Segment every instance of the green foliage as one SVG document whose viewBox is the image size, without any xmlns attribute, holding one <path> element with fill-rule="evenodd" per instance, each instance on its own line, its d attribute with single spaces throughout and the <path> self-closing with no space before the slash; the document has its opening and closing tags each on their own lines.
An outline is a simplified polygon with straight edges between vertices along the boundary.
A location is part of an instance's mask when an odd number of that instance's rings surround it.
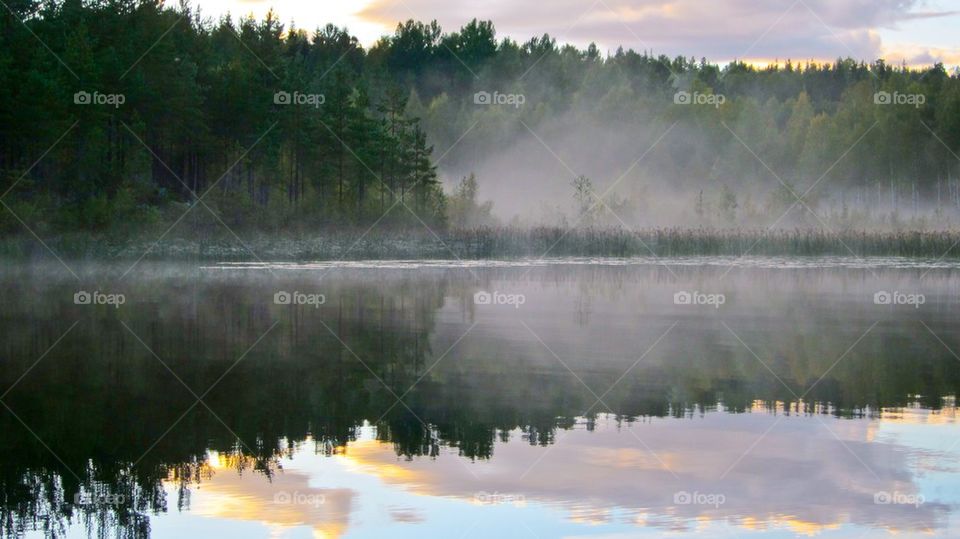
<svg viewBox="0 0 960 539">
<path fill-rule="evenodd" d="M 598 205 L 594 198 L 593 185 L 591 180 L 584 175 L 580 175 L 572 181 L 572 186 L 574 190 L 573 197 L 575 201 L 578 219 L 587 225 L 592 224 L 594 211 L 592 210 Z"/>
<path fill-rule="evenodd" d="M 478 183 L 474 173 L 462 179 L 448 200 L 448 214 L 451 225 L 459 229 L 493 225 L 495 221 L 492 215 L 493 204 L 491 201 L 479 202 L 478 193 Z"/>
<path fill-rule="evenodd" d="M 484 157 L 501 155 L 529 135 L 592 126 L 609 135 L 600 141 L 584 134 L 583 145 L 594 145 L 601 164 L 610 156 L 657 148 L 628 172 L 664 182 L 694 204 L 699 224 L 784 210 L 797 202 L 781 180 L 815 209 L 842 202 L 855 209 L 843 217 L 900 223 L 916 218 L 922 200 L 947 220 L 960 211 L 960 77 L 942 68 L 914 69 L 840 59 L 833 63 L 755 67 L 737 61 L 725 66 L 620 49 L 605 58 L 594 45 L 582 50 L 543 35 L 521 43 L 497 38 L 492 22 L 475 20 L 447 34 L 435 23 L 406 21 L 366 51 L 345 29 L 327 25 L 312 32 L 284 27 L 273 13 L 262 19 L 203 21 L 193 9 L 149 0 L 124 2 L 15 3 L 0 12 L 0 82 L 9 94 L 0 104 L 0 176 L 11 207 L 35 208 L 30 225 L 35 228 L 104 230 L 149 221 L 199 198 L 231 226 L 314 229 L 321 226 L 384 223 L 444 225 L 489 220 L 464 202 L 445 199 L 432 147 L 440 147 L 448 170 L 475 170 Z M 477 106 L 472 98 L 479 91 L 524 94 L 524 106 Z M 120 106 L 75 104 L 76 92 L 124 96 Z M 875 96 L 882 94 L 924 96 L 922 106 L 878 105 Z M 716 105 L 686 106 L 674 102 L 677 91 L 697 93 Z M 294 96 L 322 96 L 323 104 L 277 104 L 284 92 Z M 609 198 L 605 203 L 628 209 L 646 202 Z M 739 209 L 736 196 L 753 195 L 758 203 Z M 670 138 L 654 144 L 670 128 Z"/>
<path fill-rule="evenodd" d="M 272 12 L 263 20 L 203 22 L 189 7 L 165 7 L 163 3 L 147 0 L 121 3 L 70 3 L 45 9 L 22 24 L 8 11 L 0 12 L 0 79 L 13 93 L 0 106 L 0 171 L 5 189 L 17 183 L 7 196 L 28 208 L 50 210 L 31 212 L 30 226 L 40 229 L 106 231 L 115 228 L 152 224 L 162 213 L 160 205 L 196 205 L 198 197 L 232 227 L 310 227 L 332 223 L 355 224 L 374 222 L 396 203 L 409 207 L 388 213 L 385 222 L 444 225 L 445 200 L 432 158 L 433 149 L 418 119 L 406 113 L 409 88 L 387 83 L 385 74 L 368 68 L 367 54 L 353 37 L 331 24 L 309 35 L 298 29 L 286 31 Z M 120 96 L 120 104 L 96 104 L 97 96 Z M 80 95 L 92 96 L 93 105 L 78 101 Z M 22 230 L 4 221 L 4 231 Z M 51 44 L 55 57 L 36 39 Z"/>
<path fill-rule="evenodd" d="M 737 210 L 739 206 L 737 200 L 736 194 L 724 183 L 721 187 L 718 204 L 718 208 L 721 219 L 728 225 L 735 222 Z"/>
</svg>

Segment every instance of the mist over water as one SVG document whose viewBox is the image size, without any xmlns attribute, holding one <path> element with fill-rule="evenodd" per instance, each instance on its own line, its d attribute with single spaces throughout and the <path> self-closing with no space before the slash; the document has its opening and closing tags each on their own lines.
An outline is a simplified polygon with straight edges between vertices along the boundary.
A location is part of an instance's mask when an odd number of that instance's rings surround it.
<svg viewBox="0 0 960 539">
<path fill-rule="evenodd" d="M 453 91 L 421 96 L 414 91 L 411 110 L 422 119 L 434 145 L 443 152 L 439 168 L 450 190 L 471 173 L 478 177 L 480 199 L 493 202 L 494 214 L 502 223 L 644 227 L 798 228 L 890 230 L 949 229 L 960 221 L 960 174 L 952 146 L 930 122 L 947 118 L 938 110 L 957 98 L 938 83 L 953 84 L 956 78 L 941 66 L 894 75 L 884 63 L 864 64 L 847 60 L 829 64 L 783 62 L 763 69 L 736 62 L 726 65 L 619 50 L 602 57 L 568 47 L 542 56 L 546 60 L 511 78 L 492 68 L 481 71 L 473 85 L 480 93 L 523 98 L 512 104 L 476 100 L 477 94 Z M 589 188 L 577 195 L 576 179 L 587 178 Z M 583 197 L 593 209 L 585 216 Z"/>
<path fill-rule="evenodd" d="M 957 266 L 891 259 L 868 265 L 853 259 L 756 258 L 736 264 L 723 258 L 660 260 L 581 259 L 516 262 L 374 262 L 192 265 L 148 262 L 120 281 L 121 268 L 101 264 L 77 265 L 78 281 L 56 266 L 7 266 L 3 273 L 6 405 L 17 414 L 3 415 L 4 532 L 16 533 L 37 510 L 70 535 L 82 535 L 79 521 L 127 533 L 173 534 L 182 527 L 234 525 L 241 536 L 259 536 L 267 530 L 318 530 L 333 536 L 447 529 L 450 514 L 481 521 L 478 533 L 505 533 L 524 522 L 543 533 L 679 533 L 810 530 L 854 537 L 887 529 L 948 536 L 958 527 L 951 485 L 957 484 L 955 402 L 960 376 L 952 350 L 960 346 Z M 76 293 L 124 296 L 121 304 L 76 301 Z"/>
<path fill-rule="evenodd" d="M 302 1 L 302 15 L 401 22 L 376 42 L 359 41 L 346 27 L 285 24 L 287 13 L 211 19 L 190 2 L 18 0 L 0 11 L 0 185 L 0 538 L 315 537 L 714 537 L 960 537 L 960 159 L 960 67 L 926 62 L 957 51 L 925 48 L 907 64 L 880 59 L 881 32 L 900 33 L 901 25 L 937 29 L 942 40 L 957 12 L 920 0 L 887 0 L 877 9 L 864 0 L 743 2 L 601 0 L 588 8 L 570 0 L 546 2 L 531 11 L 500 1 L 470 8 L 427 0 L 365 2 L 365 6 Z M 861 52 L 825 62 L 774 60 L 785 50 L 820 59 L 833 37 Z M 635 45 L 634 23 L 653 46 L 607 48 L 617 25 Z M 664 56 L 654 45 L 724 58 L 768 58 L 767 63 Z M 419 16 L 470 20 L 449 29 Z M 506 33 L 482 15 L 501 12 Z M 569 36 L 540 33 L 569 22 Z"/>
<path fill-rule="evenodd" d="M 524 120 L 520 112 L 510 111 L 513 121 L 500 120 L 516 128 L 509 130 L 495 152 L 468 146 L 451 150 L 466 155 L 464 164 L 445 163 L 440 167 L 451 190 L 461 178 L 475 173 L 480 182 L 479 198 L 493 202 L 494 214 L 501 222 L 525 225 L 584 225 L 572 182 L 581 174 L 591 179 L 593 195 L 588 203 L 596 208 L 586 224 L 605 226 L 650 227 L 791 228 L 948 229 L 958 223 L 957 175 L 922 180 L 923 190 L 918 192 L 918 183 L 893 182 L 877 178 L 852 186 L 833 169 L 804 174 L 792 169 L 767 169 L 769 156 L 754 155 L 762 141 L 754 139 L 741 145 L 734 132 L 710 133 L 680 116 L 675 124 L 654 116 L 657 110 L 669 105 L 652 104 L 648 120 L 630 124 L 605 118 L 594 108 L 553 116 L 535 129 L 515 124 Z M 724 173 L 722 169 L 732 161 L 757 170 Z M 712 130 L 725 120 L 722 114 L 711 112 Z M 835 148 L 836 159 L 852 148 Z M 729 189 L 736 200 L 724 200 L 724 189 Z M 868 147 L 875 134 L 862 143 Z M 724 204 L 737 206 L 726 211 Z"/>
</svg>

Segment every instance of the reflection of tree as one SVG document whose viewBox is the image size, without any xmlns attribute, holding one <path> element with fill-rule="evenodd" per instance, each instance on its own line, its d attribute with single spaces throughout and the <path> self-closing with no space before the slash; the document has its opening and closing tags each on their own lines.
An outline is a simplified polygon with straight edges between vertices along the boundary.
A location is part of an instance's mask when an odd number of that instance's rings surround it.
<svg viewBox="0 0 960 539">
<path fill-rule="evenodd" d="M 149 283 L 124 292 L 130 297 L 147 298 L 131 310 L 69 308 L 66 318 L 86 319 L 3 399 L 36 437 L 10 413 L 0 414 L 5 443 L 0 446 L 0 486 L 3 535 L 14 535 L 36 525 L 52 536 L 62 535 L 66 521 L 92 522 L 94 535 L 142 536 L 149 533 L 148 512 L 168 509 L 162 482 L 169 480 L 180 485 L 178 507 L 189 503 L 186 488 L 213 472 L 204 466 L 208 449 L 237 457 L 234 469 L 272 474 L 278 457 L 290 451 L 289 445 L 310 436 L 320 441 L 317 450 L 330 452 L 354 439 L 358 424 L 377 419 L 393 402 L 392 394 L 376 381 L 377 376 L 399 394 L 417 378 L 429 353 L 432 316 L 444 298 L 442 285 L 414 294 L 409 284 L 394 282 L 375 290 L 354 286 L 326 294 L 331 300 L 321 309 L 273 306 L 270 287 L 239 287 L 227 281 L 192 289 L 190 282 L 174 283 L 160 295 L 151 292 Z M 73 295 L 72 285 L 36 291 L 8 284 L 3 291 L 11 300 L 1 322 L 9 336 L 8 359 L 0 376 L 2 388 L 10 387 L 64 330 L 62 309 L 50 309 Z M 436 454 L 438 441 L 416 420 L 395 413 L 383 419 L 381 431 L 404 454 Z M 122 319 L 197 396 L 212 386 L 278 316 L 290 318 L 225 376 L 204 399 L 209 411 L 119 323 Z M 76 495 L 83 492 L 116 495 L 122 503 L 74 504 Z M 375 377 L 337 341 L 341 338 L 374 371 Z M 317 322 L 321 320 L 337 333 L 336 339 Z M 40 292 L 47 301 L 35 301 L 29 295 Z"/>
<path fill-rule="evenodd" d="M 328 300 L 321 308 L 272 305 L 276 285 L 254 279 L 209 279 L 135 283 L 124 291 L 132 301 L 124 310 L 63 306 L 73 293 L 73 284 L 35 289 L 21 283 L 0 285 L 8 308 L 0 314 L 6 338 L 0 388 L 10 387 L 62 333 L 73 319 L 82 322 L 3 399 L 38 437 L 3 409 L 0 418 L 5 443 L 0 446 L 0 533 L 12 535 L 35 524 L 51 536 L 61 535 L 67 522 L 84 522 L 94 535 L 146 536 L 150 512 L 189 506 L 189 488 L 215 473 L 206 464 L 209 449 L 232 458 L 227 470 L 273 474 L 279 458 L 307 438 L 316 440 L 316 451 L 331 455 L 356 438 L 360 424 L 374 422 L 379 440 L 392 443 L 398 455 L 434 457 L 445 444 L 471 460 L 491 458 L 495 442 L 519 431 L 527 444 L 547 445 L 586 413 L 588 427 L 595 416 L 612 411 L 621 422 L 645 416 L 682 416 L 722 403 L 730 412 L 749 411 L 759 399 L 772 408 L 776 402 L 788 403 L 792 413 L 820 413 L 824 408 L 805 408 L 744 348 L 715 346 L 723 328 L 700 328 L 658 349 L 591 409 L 597 399 L 557 362 L 539 363 L 523 347 L 493 355 L 483 347 L 464 346 L 426 373 L 453 338 L 435 322 L 447 296 L 469 297 L 474 291 L 440 272 L 373 280 L 341 279 L 318 284 L 306 278 L 283 283 L 285 290 L 322 291 Z M 936 340 L 914 341 L 905 327 L 864 342 L 815 387 L 805 402 L 828 404 L 832 413 L 854 415 L 883 406 L 903 406 L 919 394 L 926 407 L 939 408 L 942 397 L 959 392 L 960 372 Z M 810 386 L 837 359 L 836 344 L 814 334 L 797 331 L 767 335 L 762 351 L 775 373 L 798 392 Z M 587 302 L 615 299 L 629 282 L 622 272 L 583 269 L 575 286 Z M 629 364 L 596 366 L 582 358 L 574 367 L 597 393 L 608 388 Z M 121 319 L 198 395 L 230 371 L 204 399 L 212 414 L 119 323 Z M 81 491 L 123 495 L 124 504 L 77 505 L 72 502 Z M 234 368 L 233 363 L 279 318 L 282 322 Z M 577 280 L 557 273 L 543 280 L 559 289 Z M 178 486 L 178 500 L 166 499 L 164 480 Z M 754 343 L 761 338 L 744 331 L 744 338 Z M 415 388 L 395 403 L 426 372 Z M 566 357 L 562 343 L 551 343 Z"/>
</svg>

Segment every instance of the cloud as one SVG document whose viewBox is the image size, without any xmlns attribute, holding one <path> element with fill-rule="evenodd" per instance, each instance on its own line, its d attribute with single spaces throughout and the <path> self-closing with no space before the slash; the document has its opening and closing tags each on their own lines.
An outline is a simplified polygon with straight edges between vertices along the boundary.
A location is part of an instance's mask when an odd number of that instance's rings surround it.
<svg viewBox="0 0 960 539">
<path fill-rule="evenodd" d="M 948 66 L 960 66 L 960 48 L 932 47 L 913 44 L 896 44 L 884 47 L 882 56 L 891 65 L 903 63 L 913 66 L 925 66 L 940 62 Z"/>
<path fill-rule="evenodd" d="M 562 41 L 582 46 L 594 41 L 607 51 L 620 46 L 670 55 L 705 56 L 717 62 L 737 58 L 826 59 L 849 56 L 869 60 L 880 56 L 883 50 L 879 31 L 912 19 L 944 17 L 953 13 L 944 11 L 915 11 L 926 4 L 921 0 L 773 0 L 762 2 L 751 0 L 718 0 L 708 3 L 698 0 L 606 0 L 595 3 L 567 0 L 529 4 L 520 9 L 515 2 L 496 0 L 480 4 L 461 0 L 376 0 L 358 14 L 362 17 L 390 27 L 400 20 L 412 19 L 425 20 L 436 19 L 447 30 L 457 29 L 473 17 L 495 21 L 499 33 L 523 41 L 533 36 L 548 33 Z"/>
</svg>

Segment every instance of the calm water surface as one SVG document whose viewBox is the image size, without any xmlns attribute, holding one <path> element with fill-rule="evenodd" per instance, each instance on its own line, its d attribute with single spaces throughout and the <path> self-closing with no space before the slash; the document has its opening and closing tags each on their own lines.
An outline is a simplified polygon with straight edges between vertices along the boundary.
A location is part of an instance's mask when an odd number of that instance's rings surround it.
<svg viewBox="0 0 960 539">
<path fill-rule="evenodd" d="M 569 259 L 544 262 L 380 262 L 337 264 L 142 264 L 123 276 L 128 266 L 71 265 L 78 279 L 59 265 L 5 266 L 0 272 L 2 349 L 0 379 L 0 536 L 246 537 L 765 537 L 960 537 L 960 439 L 955 400 L 960 386 L 960 266 L 942 261 L 718 258 L 642 261 Z"/>
</svg>

